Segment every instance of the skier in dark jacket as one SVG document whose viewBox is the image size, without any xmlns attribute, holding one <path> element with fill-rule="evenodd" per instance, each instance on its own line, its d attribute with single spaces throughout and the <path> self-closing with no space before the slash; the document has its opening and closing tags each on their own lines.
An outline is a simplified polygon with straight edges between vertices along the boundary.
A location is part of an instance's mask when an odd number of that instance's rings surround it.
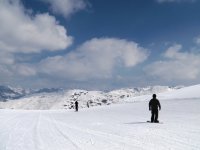
<svg viewBox="0 0 200 150">
<path fill-rule="evenodd" d="M 79 112 L 78 111 L 78 101 L 75 101 L 75 111 Z"/>
<path fill-rule="evenodd" d="M 153 98 L 150 100 L 149 105 L 149 109 L 151 112 L 152 113 L 151 118 L 151 122 L 153 122 L 158 123 L 159 122 L 158 119 L 158 107 L 160 111 L 161 110 L 161 106 L 159 101 L 156 97 L 156 94 L 153 94 Z"/>
</svg>

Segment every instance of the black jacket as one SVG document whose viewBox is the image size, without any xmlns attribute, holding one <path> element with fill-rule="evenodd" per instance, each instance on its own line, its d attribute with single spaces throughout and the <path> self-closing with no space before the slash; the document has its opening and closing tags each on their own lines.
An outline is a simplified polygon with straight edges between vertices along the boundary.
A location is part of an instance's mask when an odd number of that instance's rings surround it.
<svg viewBox="0 0 200 150">
<path fill-rule="evenodd" d="M 159 100 L 157 99 L 151 99 L 149 103 L 149 110 L 158 110 L 158 107 L 161 111 L 161 106 Z"/>
</svg>

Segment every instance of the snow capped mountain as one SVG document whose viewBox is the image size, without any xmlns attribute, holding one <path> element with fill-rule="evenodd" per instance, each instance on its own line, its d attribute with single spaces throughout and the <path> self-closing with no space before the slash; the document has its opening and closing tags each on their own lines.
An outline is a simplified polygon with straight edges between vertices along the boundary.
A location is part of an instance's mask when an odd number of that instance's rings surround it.
<svg viewBox="0 0 200 150">
<path fill-rule="evenodd" d="M 96 91 L 78 90 L 79 89 L 72 90 L 54 89 L 56 88 L 48 89 L 48 88 L 36 90 L 32 90 L 21 92 L 22 94 L 15 98 L 19 98 L 16 100 L 7 100 L 7 102 L 0 102 L 0 108 L 22 109 L 73 109 L 74 104 L 75 100 L 79 102 L 79 107 L 82 108 L 95 106 L 108 105 L 118 103 L 123 103 L 127 102 L 132 101 L 133 97 L 134 97 L 142 95 L 146 95 L 156 93 L 160 93 L 164 92 L 171 91 L 181 88 L 181 87 L 156 86 L 155 86 L 148 86 L 150 87 L 140 88 L 128 88 L 115 90 L 107 92 L 100 91 Z M 16 91 L 16 89 L 11 90 L 11 88 L 8 88 L 12 91 Z M 8 93 L 8 98 L 10 98 L 9 95 Z"/>
<path fill-rule="evenodd" d="M 32 90 L 31 93 L 31 94 L 44 93 L 51 93 L 58 92 L 64 90 L 61 88 L 43 88 L 41 89 Z"/>
<path fill-rule="evenodd" d="M 63 89 L 57 88 L 45 88 L 33 90 L 34 89 L 27 89 L 19 88 L 19 87 L 17 88 L 9 86 L 6 86 L 0 85 L 0 101 L 4 101 L 4 102 L 8 100 L 13 100 L 21 98 L 25 96 L 36 94 L 43 93 L 49 93 L 58 92 L 62 90 Z"/>
<path fill-rule="evenodd" d="M 6 101 L 8 99 L 17 99 L 26 95 L 29 93 L 28 91 L 21 88 L 14 88 L 10 86 L 0 86 L 0 101 Z"/>
<path fill-rule="evenodd" d="M 182 88 L 178 88 L 178 89 L 164 92 L 158 93 L 157 94 L 158 99 L 163 100 L 179 100 L 196 99 L 200 99 L 200 83 L 199 85 L 195 85 L 187 87 Z M 148 99 L 148 100 L 152 98 L 152 95 L 142 95 L 140 96 L 135 97 L 127 99 L 125 99 L 129 102 L 136 101 L 144 101 Z"/>
</svg>

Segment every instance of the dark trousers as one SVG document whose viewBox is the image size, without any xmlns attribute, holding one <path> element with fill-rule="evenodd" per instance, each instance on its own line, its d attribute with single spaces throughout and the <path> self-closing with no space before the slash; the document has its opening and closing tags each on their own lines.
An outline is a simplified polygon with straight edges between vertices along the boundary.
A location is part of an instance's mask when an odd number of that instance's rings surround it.
<svg viewBox="0 0 200 150">
<path fill-rule="evenodd" d="M 78 106 L 75 106 L 75 110 L 78 111 Z"/>
<path fill-rule="evenodd" d="M 151 120 L 151 122 L 157 122 L 158 120 L 158 109 L 154 109 L 150 112 L 152 113 Z"/>
</svg>

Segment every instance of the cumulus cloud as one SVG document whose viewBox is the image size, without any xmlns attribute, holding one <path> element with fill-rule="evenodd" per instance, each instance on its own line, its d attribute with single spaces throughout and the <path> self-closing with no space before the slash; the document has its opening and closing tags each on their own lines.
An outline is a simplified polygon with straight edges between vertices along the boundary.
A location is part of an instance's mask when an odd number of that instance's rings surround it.
<svg viewBox="0 0 200 150">
<path fill-rule="evenodd" d="M 14 64 L 15 60 L 14 56 L 13 55 L 13 54 L 5 52 L 6 51 L 0 51 L 0 64 L 5 65 L 10 65 Z"/>
<path fill-rule="evenodd" d="M 84 0 L 40 0 L 42 1 L 50 4 L 51 8 L 52 11 L 57 14 L 64 15 L 62 16 L 68 17 L 72 14 L 76 12 L 85 8 L 87 4 L 86 3 Z"/>
<path fill-rule="evenodd" d="M 159 77 L 159 78 L 171 81 L 172 80 L 194 80 L 199 78 L 200 76 L 200 67 L 199 69 L 200 63 L 200 56 L 199 52 L 198 54 L 190 52 L 183 52 L 181 51 L 182 47 L 182 45 L 176 44 L 167 49 L 165 53 L 163 55 L 166 60 L 163 60 L 155 62 L 151 64 L 145 68 L 146 73 L 152 76 Z"/>
<path fill-rule="evenodd" d="M 14 53 L 36 53 L 40 52 L 44 50 L 54 51 L 66 48 L 72 44 L 72 37 L 67 35 L 67 30 L 56 21 L 55 17 L 51 16 L 47 13 L 34 15 L 27 13 L 26 9 L 21 5 L 19 0 L 1 0 L 0 3 L 0 50 L 9 52 Z"/>
<path fill-rule="evenodd" d="M 67 30 L 62 26 L 58 22 L 55 17 L 51 16 L 47 13 L 34 15 L 29 12 L 31 11 L 26 10 L 19 0 L 0 0 L 0 75 L 0 82 L 3 83 L 11 82 L 7 84 L 16 82 L 16 80 L 23 80 L 24 82 L 24 77 L 32 77 L 37 76 L 37 70 L 33 64 L 24 63 L 20 61 L 20 62 L 16 59 L 21 53 L 28 55 L 30 58 L 32 53 L 39 53 L 44 50 L 49 51 L 55 51 L 68 48 L 72 44 L 73 40 L 71 36 L 67 35 Z"/>
<path fill-rule="evenodd" d="M 16 64 L 11 67 L 12 71 L 16 73 L 20 76 L 25 76 L 23 77 L 27 76 L 26 77 L 34 76 L 38 73 L 37 72 L 34 66 L 29 64 Z"/>
<path fill-rule="evenodd" d="M 133 67 L 142 62 L 146 60 L 148 56 L 147 50 L 141 47 L 136 43 L 132 41 L 125 40 L 112 38 L 95 38 L 88 41 L 83 44 L 76 50 L 64 56 L 60 56 L 50 57 L 40 62 L 39 66 L 42 73 L 48 74 L 54 76 L 58 76 L 64 78 L 76 80 L 85 80 L 93 78 L 94 79 L 104 79 L 112 77 L 113 72 L 116 67 Z"/>
<path fill-rule="evenodd" d="M 155 0 L 160 3 L 169 2 L 195 2 L 197 0 Z"/>
</svg>

